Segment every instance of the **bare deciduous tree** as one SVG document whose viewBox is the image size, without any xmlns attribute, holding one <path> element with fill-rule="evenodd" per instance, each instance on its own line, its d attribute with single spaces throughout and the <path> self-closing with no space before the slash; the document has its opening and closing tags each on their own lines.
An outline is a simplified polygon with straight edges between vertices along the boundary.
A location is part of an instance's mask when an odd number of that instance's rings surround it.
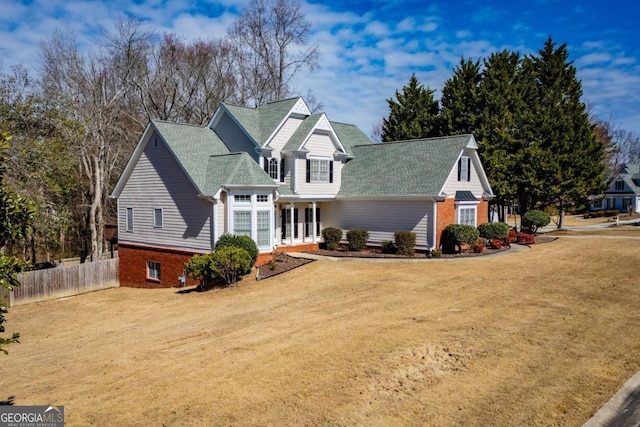
<svg viewBox="0 0 640 427">
<path fill-rule="evenodd" d="M 291 88 L 292 79 L 304 68 L 314 69 L 317 65 L 318 53 L 318 46 L 307 46 L 310 24 L 306 19 L 298 0 L 253 0 L 244 10 L 229 32 L 229 38 L 234 48 L 237 64 L 238 87 L 240 101 L 245 104 L 253 103 L 257 105 L 287 97 Z"/>
</svg>

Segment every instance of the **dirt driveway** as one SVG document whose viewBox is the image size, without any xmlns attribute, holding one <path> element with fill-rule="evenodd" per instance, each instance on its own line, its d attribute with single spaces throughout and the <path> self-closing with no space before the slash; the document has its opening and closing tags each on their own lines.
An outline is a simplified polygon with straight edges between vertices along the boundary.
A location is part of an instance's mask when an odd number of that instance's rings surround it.
<svg viewBox="0 0 640 427">
<path fill-rule="evenodd" d="M 0 401 L 13 396 L 16 405 L 64 404 L 67 425 L 339 425 L 546 425 L 581 426 L 640 366 L 640 278 L 638 274 L 640 240 L 561 239 L 520 253 L 447 262 L 428 260 L 422 263 L 314 262 L 277 278 L 256 282 L 248 277 L 235 288 L 204 293 L 177 294 L 174 290 L 113 289 L 68 299 L 12 308 L 6 330 L 22 333 L 22 343 L 8 347 L 10 356 L 0 356 Z"/>
</svg>

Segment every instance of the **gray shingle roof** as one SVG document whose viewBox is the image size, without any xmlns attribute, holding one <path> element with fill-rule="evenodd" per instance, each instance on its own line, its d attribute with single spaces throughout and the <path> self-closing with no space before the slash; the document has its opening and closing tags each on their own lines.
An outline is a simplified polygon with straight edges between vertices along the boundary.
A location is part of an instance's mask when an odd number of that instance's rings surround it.
<svg viewBox="0 0 640 427">
<path fill-rule="evenodd" d="M 251 108 L 233 105 L 224 103 L 225 108 L 229 111 L 240 124 L 259 145 L 263 145 L 264 143 L 282 121 L 288 112 L 293 108 L 300 98 L 293 98 L 264 104 L 256 108 Z"/>
<path fill-rule="evenodd" d="M 182 124 L 178 124 L 161 121 L 151 120 L 152 124 L 182 165 L 185 170 L 202 193 L 205 188 L 208 158 L 213 155 L 229 154 L 229 152 L 226 146 L 215 133 L 209 127 Z"/>
<path fill-rule="evenodd" d="M 461 152 L 470 141 L 471 135 L 456 136 L 386 143 L 352 146 L 354 159 L 348 162 L 342 170 L 342 186 L 337 197 L 408 196 L 438 196 L 445 183 Z"/>
<path fill-rule="evenodd" d="M 251 157 L 248 153 L 243 152 L 209 157 L 206 169 L 206 188 L 203 194 L 210 196 L 214 195 L 222 186 L 266 186 L 276 188 L 278 186 Z"/>
<path fill-rule="evenodd" d="M 347 153 L 353 155 L 353 147 L 357 145 L 362 145 L 373 144 L 373 143 L 366 134 L 355 125 L 341 123 L 335 122 L 331 122 L 331 124 Z"/>
<path fill-rule="evenodd" d="M 293 151 L 298 149 L 300 145 L 303 141 L 308 135 L 316 124 L 322 115 L 323 114 L 314 114 L 305 118 L 283 147 L 281 151 Z"/>
</svg>

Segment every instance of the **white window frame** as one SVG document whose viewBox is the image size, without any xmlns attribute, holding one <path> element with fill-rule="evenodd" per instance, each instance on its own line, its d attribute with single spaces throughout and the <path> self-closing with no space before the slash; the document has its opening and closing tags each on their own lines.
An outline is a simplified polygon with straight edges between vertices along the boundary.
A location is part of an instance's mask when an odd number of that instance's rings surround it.
<svg viewBox="0 0 640 427">
<path fill-rule="evenodd" d="M 234 203 L 238 203 L 243 204 L 251 203 L 251 194 L 237 194 L 233 196 Z"/>
<path fill-rule="evenodd" d="M 154 228 L 163 228 L 163 209 L 161 208 L 154 208 L 153 211 L 153 224 Z M 159 213 L 159 223 L 158 220 L 158 211 Z"/>
<path fill-rule="evenodd" d="M 470 172 L 471 166 L 471 161 L 469 156 L 462 155 L 458 163 L 459 170 L 458 175 L 459 173 L 459 182 L 471 182 Z"/>
<path fill-rule="evenodd" d="M 461 203 L 456 206 L 456 223 L 459 224 L 471 225 L 476 228 L 477 224 L 477 204 L 467 204 Z M 468 222 L 467 220 L 463 221 L 463 212 L 467 212 L 472 211 L 471 215 L 472 223 Z M 468 213 L 464 216 L 468 216 Z"/>
<path fill-rule="evenodd" d="M 257 195 L 256 196 L 256 202 L 259 203 L 269 203 L 269 195 L 259 194 Z"/>
<path fill-rule="evenodd" d="M 256 212 L 256 236 L 255 240 L 258 247 L 267 247 L 270 245 L 271 231 L 271 212 L 266 210 L 260 210 Z M 263 223 L 266 219 L 266 225 L 261 223 L 261 216 Z M 263 217 L 266 213 L 266 218 Z M 261 229 L 261 225 L 263 226 Z"/>
<path fill-rule="evenodd" d="M 132 207 L 129 207 L 125 208 L 125 218 L 126 232 L 133 232 L 134 230 L 134 210 Z"/>
<path fill-rule="evenodd" d="M 310 158 L 310 183 L 330 183 L 330 159 L 324 158 Z"/>
<path fill-rule="evenodd" d="M 148 280 L 156 281 L 160 281 L 161 279 L 161 263 L 156 261 L 148 260 L 147 261 L 147 272 L 146 276 Z"/>
<path fill-rule="evenodd" d="M 269 161 L 268 167 L 269 171 L 269 176 L 273 179 L 275 180 L 279 180 L 279 161 L 275 158 L 271 158 Z"/>
<path fill-rule="evenodd" d="M 233 233 L 231 234 L 238 235 L 246 235 L 251 237 L 252 225 L 252 212 L 247 210 L 233 210 Z M 248 228 L 248 229 L 243 228 L 239 230 L 238 227 L 239 222 L 242 226 L 248 225 Z M 245 217 L 241 222 L 239 216 L 241 215 Z M 248 224 L 244 221 L 246 221 L 246 217 L 248 217 Z"/>
</svg>

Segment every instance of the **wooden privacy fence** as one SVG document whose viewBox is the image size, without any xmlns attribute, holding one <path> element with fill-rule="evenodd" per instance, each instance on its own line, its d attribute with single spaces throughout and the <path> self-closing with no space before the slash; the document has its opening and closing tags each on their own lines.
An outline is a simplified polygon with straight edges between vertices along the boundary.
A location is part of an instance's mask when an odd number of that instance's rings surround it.
<svg viewBox="0 0 640 427">
<path fill-rule="evenodd" d="M 6 306 L 11 307 L 24 304 L 38 302 L 80 294 L 102 289 L 119 287 L 118 269 L 119 265 L 117 258 L 67 266 L 33 271 L 19 274 L 18 278 L 22 285 L 11 292 L 0 288 L 0 297 Z"/>
</svg>

